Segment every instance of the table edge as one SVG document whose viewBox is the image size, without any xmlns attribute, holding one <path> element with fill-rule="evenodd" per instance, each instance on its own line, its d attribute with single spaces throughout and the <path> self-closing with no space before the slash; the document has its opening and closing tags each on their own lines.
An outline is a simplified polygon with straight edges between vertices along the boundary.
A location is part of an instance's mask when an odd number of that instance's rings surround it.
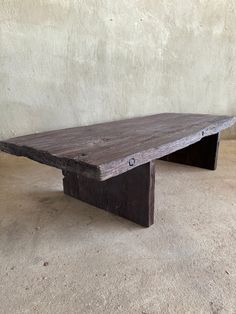
<svg viewBox="0 0 236 314">
<path fill-rule="evenodd" d="M 98 165 L 89 164 L 80 160 L 77 160 L 64 157 L 59 157 L 42 150 L 38 150 L 27 146 L 22 146 L 6 141 L 0 141 L 0 150 L 6 153 L 18 156 L 23 156 L 40 163 L 66 171 L 75 172 L 79 174 L 99 181 L 103 181 L 126 172 L 151 161 L 165 156 L 176 151 L 186 147 L 199 141 L 204 137 L 218 133 L 223 130 L 230 127 L 236 123 L 236 117 L 228 117 L 224 119 L 210 124 L 205 128 L 188 136 L 172 142 L 163 145 L 156 148 L 152 148 L 136 153 L 130 155 L 104 164 Z M 130 162 L 132 160 L 134 164 Z"/>
</svg>

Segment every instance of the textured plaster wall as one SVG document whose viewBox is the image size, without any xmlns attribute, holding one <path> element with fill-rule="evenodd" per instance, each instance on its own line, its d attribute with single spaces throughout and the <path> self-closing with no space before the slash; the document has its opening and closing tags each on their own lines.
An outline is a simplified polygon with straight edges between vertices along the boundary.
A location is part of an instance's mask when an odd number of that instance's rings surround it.
<svg viewBox="0 0 236 314">
<path fill-rule="evenodd" d="M 166 111 L 179 112 L 193 112 L 236 115 L 236 2 L 232 0 L 106 0 L 0 0 L 0 138 L 64 127 L 80 125 L 140 115 L 144 115 Z M 232 137 L 236 135 L 236 127 L 225 135 Z"/>
</svg>

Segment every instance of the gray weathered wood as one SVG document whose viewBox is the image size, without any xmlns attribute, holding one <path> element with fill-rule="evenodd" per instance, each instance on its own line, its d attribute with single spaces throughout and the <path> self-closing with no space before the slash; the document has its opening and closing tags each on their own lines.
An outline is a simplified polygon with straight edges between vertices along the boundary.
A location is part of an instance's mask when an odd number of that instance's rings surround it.
<svg viewBox="0 0 236 314">
<path fill-rule="evenodd" d="M 165 113 L 156 115 L 111 122 L 94 125 L 47 132 L 14 138 L 9 140 L 0 142 L 0 149 L 9 153 L 21 156 L 25 156 L 42 163 L 98 180 L 104 180 L 116 176 L 155 159 L 165 156 L 199 141 L 204 137 L 218 133 L 222 130 L 229 127 L 235 123 L 235 117 L 194 114 L 186 114 Z"/>
</svg>

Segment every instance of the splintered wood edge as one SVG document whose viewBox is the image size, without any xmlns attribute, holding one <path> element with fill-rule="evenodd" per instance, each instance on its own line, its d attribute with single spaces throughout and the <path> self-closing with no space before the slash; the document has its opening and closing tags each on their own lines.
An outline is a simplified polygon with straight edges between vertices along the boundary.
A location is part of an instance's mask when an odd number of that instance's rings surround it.
<svg viewBox="0 0 236 314">
<path fill-rule="evenodd" d="M 81 162 L 76 161 L 78 160 L 54 156 L 46 151 L 34 149 L 34 148 L 26 146 L 20 146 L 12 143 L 4 142 L 0 142 L 0 148 L 3 152 L 18 156 L 26 157 L 37 162 L 60 169 L 66 171 L 76 172 L 76 173 L 92 178 L 97 178 L 98 174 L 98 168 L 95 166 Z"/>
<path fill-rule="evenodd" d="M 170 154 L 176 151 L 186 147 L 199 141 L 204 137 L 218 133 L 224 129 L 231 127 L 236 121 L 236 117 L 232 117 L 214 123 L 199 131 L 188 136 L 161 146 L 157 148 L 153 148 L 127 156 L 127 157 L 111 161 L 111 162 L 99 165 L 88 164 L 80 160 L 58 157 L 46 151 L 34 149 L 34 148 L 26 146 L 20 146 L 16 144 L 5 141 L 0 141 L 0 150 L 7 153 L 18 156 L 23 156 L 43 164 L 67 171 L 71 171 L 96 180 L 103 181 L 133 169 L 141 165 Z"/>
<path fill-rule="evenodd" d="M 232 117 L 211 124 L 205 128 L 199 131 L 188 136 L 161 146 L 157 148 L 151 148 L 147 150 L 130 155 L 122 159 L 116 160 L 99 166 L 100 174 L 99 180 L 103 181 L 112 177 L 123 173 L 141 165 L 151 161 L 162 157 L 170 154 L 176 151 L 186 147 L 199 141 L 204 137 L 218 133 L 221 131 L 230 127 L 236 123 L 236 117 Z M 130 164 L 131 159 L 135 163 L 131 166 Z"/>
</svg>

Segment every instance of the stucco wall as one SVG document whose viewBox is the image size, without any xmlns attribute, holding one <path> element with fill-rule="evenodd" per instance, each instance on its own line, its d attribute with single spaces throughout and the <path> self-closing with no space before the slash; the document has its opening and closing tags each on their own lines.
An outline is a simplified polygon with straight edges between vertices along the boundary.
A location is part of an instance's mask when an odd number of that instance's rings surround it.
<svg viewBox="0 0 236 314">
<path fill-rule="evenodd" d="M 0 0 L 0 139 L 28 133 L 111 120 L 140 115 L 144 115 L 166 111 L 179 112 L 193 112 L 236 115 L 236 2 L 232 0 L 124 0 L 118 1 L 106 0 Z M 225 135 L 235 137 L 236 127 Z"/>
</svg>

